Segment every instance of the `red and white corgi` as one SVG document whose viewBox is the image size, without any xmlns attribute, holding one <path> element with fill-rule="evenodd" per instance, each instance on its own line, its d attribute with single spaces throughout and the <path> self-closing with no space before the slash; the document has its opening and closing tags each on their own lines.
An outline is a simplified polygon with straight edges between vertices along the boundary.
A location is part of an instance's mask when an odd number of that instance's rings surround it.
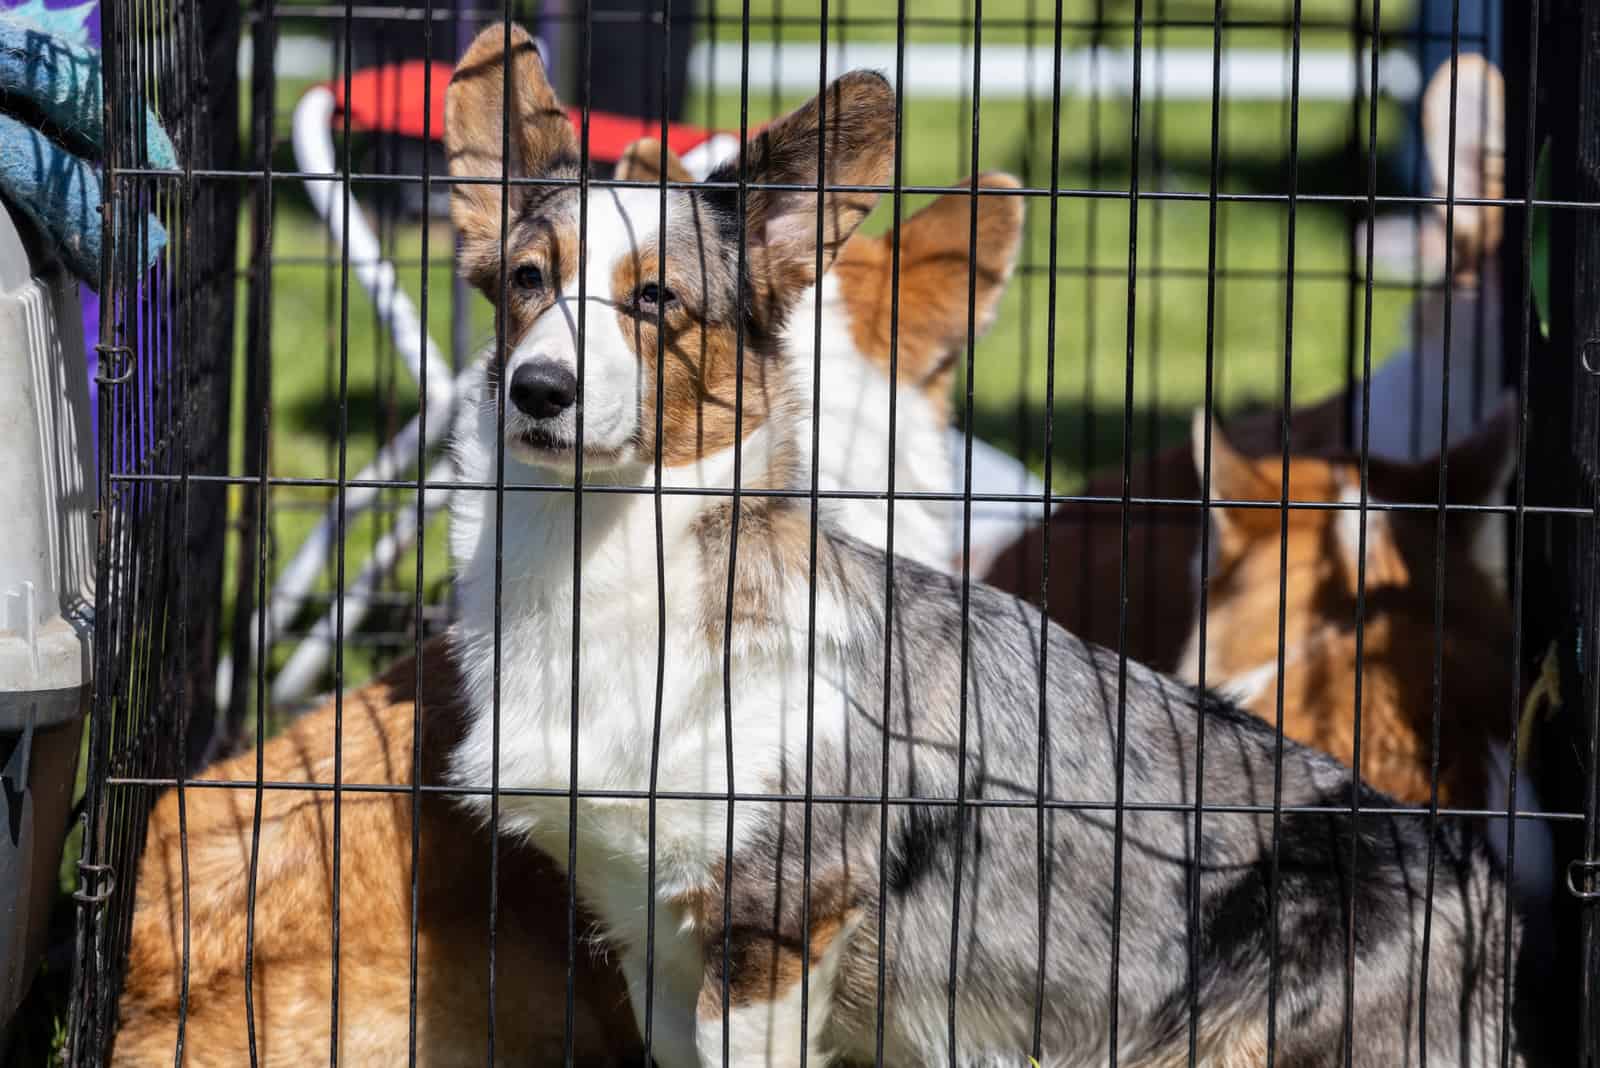
<svg viewBox="0 0 1600 1068">
<path fill-rule="evenodd" d="M 1202 666 L 1202 621 L 1196 620 L 1180 658 L 1177 675 L 1217 689 L 1267 722 L 1276 723 L 1281 708 L 1284 736 L 1330 753 L 1348 765 L 1357 763 L 1357 697 L 1360 693 L 1359 770 L 1366 783 L 1410 805 L 1427 805 L 1433 795 L 1434 661 L 1440 664 L 1438 801 L 1445 808 L 1506 812 L 1510 780 L 1510 726 L 1520 667 L 1511 661 L 1511 610 L 1506 595 L 1503 519 L 1490 513 L 1449 513 L 1444 546 L 1436 545 L 1436 513 L 1384 510 L 1384 504 L 1428 504 L 1438 501 L 1441 463 L 1446 466 L 1448 504 L 1495 504 L 1505 496 L 1515 463 L 1513 408 L 1504 398 L 1496 414 L 1442 457 L 1416 463 L 1373 459 L 1368 466 L 1370 512 L 1359 513 L 1361 466 L 1356 456 L 1292 456 L 1287 470 L 1290 501 L 1346 507 L 1291 509 L 1286 516 L 1277 508 L 1213 508 Z M 1283 491 L 1282 456 L 1248 457 L 1216 427 L 1211 434 L 1211 497 L 1219 500 L 1278 501 Z M 1515 884 L 1530 915 L 1547 910 L 1555 860 L 1546 823 L 1532 818 L 1517 822 Z M 1539 795 L 1526 771 L 1516 781 L 1516 811 L 1540 812 Z M 1508 854 L 1505 818 L 1489 823 L 1489 843 L 1503 859 Z M 1196 413 L 1192 443 L 1195 469 L 1203 465 L 1205 420 Z M 1443 554 L 1442 583 L 1436 579 L 1436 556 Z M 1274 621 L 1285 619 L 1282 650 Z M 1443 616 L 1437 615 L 1436 596 L 1443 589 Z"/>
<path fill-rule="evenodd" d="M 1443 639 L 1443 682 L 1439 798 L 1444 807 L 1480 808 L 1487 804 L 1489 747 L 1507 738 L 1516 667 L 1510 660 L 1510 612 L 1496 577 L 1504 563 L 1485 552 L 1485 529 L 1498 519 L 1478 513 L 1448 515 L 1443 582 L 1445 617 L 1436 621 L 1435 514 L 1383 510 L 1384 504 L 1423 505 L 1439 498 L 1439 458 L 1427 463 L 1369 462 L 1369 501 L 1376 506 L 1363 517 L 1354 507 L 1290 509 L 1212 507 L 1203 681 L 1269 722 L 1276 722 L 1280 676 L 1285 735 L 1354 763 L 1355 692 L 1361 692 L 1361 771 L 1366 783 L 1408 804 L 1427 804 L 1431 793 L 1432 668 L 1436 633 Z M 1481 506 L 1503 493 L 1512 458 L 1509 410 L 1448 455 L 1450 504 Z M 1221 500 L 1277 502 L 1283 492 L 1282 456 L 1249 457 L 1234 448 L 1220 427 L 1211 433 L 1212 497 Z M 1295 503 L 1354 506 L 1360 499 L 1361 467 L 1357 458 L 1293 456 L 1288 467 L 1288 498 Z M 1176 673 L 1191 681 L 1200 681 L 1200 625 L 1196 622 Z M 1194 464 L 1203 463 L 1205 419 L 1197 413 L 1193 429 Z M 1286 622 L 1281 651 L 1275 622 L 1281 610 Z M 1358 585 L 1365 536 L 1365 588 Z"/>
<path fill-rule="evenodd" d="M 475 1068 L 490 1063 L 490 836 L 483 825 L 443 793 L 447 757 L 461 737 L 464 713 L 454 664 L 442 639 L 435 639 L 369 684 L 311 711 L 261 747 L 211 765 L 198 778 L 241 784 L 170 791 L 152 808 L 139 873 L 112 1063 L 137 1068 L 232 1066 L 251 1063 L 286 1068 L 337 1059 L 340 1064 L 387 1066 L 414 1062 L 426 1068 Z M 555 863 L 531 846 L 502 840 L 497 859 L 500 888 L 494 922 L 493 1064 L 560 1063 L 569 1048 L 577 1065 L 635 1065 L 641 1046 L 616 964 L 597 945 L 583 944 L 571 961 L 575 1008 L 570 1039 L 566 1027 L 568 885 Z M 253 790 L 258 763 L 264 781 L 306 786 Z M 587 936 L 594 920 L 579 912 L 579 935 Z M 337 1034 L 335 1042 L 334 960 L 338 959 Z M 335 776 L 349 789 L 335 802 Z M 252 843 L 259 826 L 253 879 Z"/>
<path fill-rule="evenodd" d="M 1047 596 L 1050 614 L 1083 638 L 1126 651 L 1130 657 L 1164 670 L 1173 670 L 1196 618 L 1191 578 L 1200 528 L 1195 508 L 1133 505 L 1129 510 L 1126 626 L 1122 614 L 1122 510 L 1119 503 L 1085 503 L 1059 506 L 1047 523 L 1034 525 L 999 553 L 983 577 L 1001 588 L 1025 597 Z M 1448 302 L 1442 285 L 1424 290 L 1410 310 L 1410 344 L 1374 361 L 1367 443 L 1370 455 L 1394 461 L 1422 459 L 1438 453 L 1443 419 L 1443 378 L 1447 362 L 1451 378 L 1447 444 L 1469 438 L 1490 413 L 1504 385 L 1499 256 L 1503 225 L 1500 206 L 1456 204 L 1453 209 L 1454 252 Z M 1454 148 L 1454 196 L 1469 199 L 1502 197 L 1504 190 L 1504 82 L 1497 68 L 1480 56 L 1466 53 L 1456 62 L 1456 129 L 1452 143 L 1450 121 L 1451 64 L 1442 66 L 1430 81 L 1423 99 L 1424 134 L 1428 146 L 1434 197 L 1445 198 L 1450 186 L 1447 164 Z M 1291 412 L 1289 449 L 1297 456 L 1334 454 L 1362 441 L 1360 386 Z M 1131 496 L 1197 502 L 1202 487 L 1187 442 L 1132 461 L 1129 472 Z M 1264 411 L 1229 421 L 1232 446 L 1250 457 L 1281 456 L 1281 412 Z M 1093 476 L 1083 494 L 1113 501 L 1123 493 L 1120 469 Z M 1502 523 L 1490 522 L 1484 539 L 1503 539 Z M 1050 560 L 1048 590 L 1041 590 L 1046 552 Z M 1443 203 L 1428 208 L 1442 223 L 1447 213 Z"/>
</svg>

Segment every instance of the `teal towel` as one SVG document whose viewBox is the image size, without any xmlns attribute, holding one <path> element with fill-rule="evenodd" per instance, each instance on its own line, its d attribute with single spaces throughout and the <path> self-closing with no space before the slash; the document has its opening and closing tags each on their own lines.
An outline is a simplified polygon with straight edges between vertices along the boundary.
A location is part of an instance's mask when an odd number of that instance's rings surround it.
<svg viewBox="0 0 1600 1068">
<path fill-rule="evenodd" d="M 36 129 L 0 113 L 0 191 L 52 239 L 67 269 L 92 287 L 98 288 L 102 247 L 100 176 L 90 164 L 69 152 Z M 166 241 L 166 231 L 152 214 L 146 221 L 147 231 L 132 254 L 142 259 L 145 268 L 154 263 Z"/>
<path fill-rule="evenodd" d="M 100 51 L 46 32 L 23 17 L 0 13 L 0 92 L 28 101 L 67 138 L 78 143 L 72 146 L 99 156 L 104 146 L 101 65 Z M 178 165 L 172 143 L 154 115 L 146 111 L 144 118 L 145 144 L 129 146 L 126 165 L 163 169 L 177 169 Z"/>
<path fill-rule="evenodd" d="M 92 286 L 98 286 L 102 248 L 101 183 L 94 161 L 102 157 L 105 139 L 99 51 L 45 32 L 21 18 L 0 15 L 0 97 L 23 101 L 59 141 L 13 116 L 0 113 L 0 192 L 55 241 L 68 268 Z M 178 169 L 173 145 L 153 114 L 145 111 L 143 137 L 122 153 L 126 165 L 143 168 Z M 155 262 L 168 238 L 159 221 L 151 214 L 135 252 L 146 268 Z"/>
</svg>

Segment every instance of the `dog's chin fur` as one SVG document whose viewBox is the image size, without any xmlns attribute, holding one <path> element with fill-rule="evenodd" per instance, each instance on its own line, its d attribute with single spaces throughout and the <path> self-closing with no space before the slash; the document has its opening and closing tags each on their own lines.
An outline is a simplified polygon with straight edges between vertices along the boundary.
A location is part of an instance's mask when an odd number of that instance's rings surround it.
<svg viewBox="0 0 1600 1068">
<path fill-rule="evenodd" d="M 551 481 L 569 483 L 575 480 L 579 469 L 578 449 L 569 441 L 556 441 L 533 432 L 511 432 L 506 435 L 506 455 L 521 467 L 549 476 Z M 631 450 L 585 446 L 581 457 L 583 474 L 588 481 L 621 482 L 622 477 L 647 470 L 648 465 L 634 458 Z"/>
</svg>

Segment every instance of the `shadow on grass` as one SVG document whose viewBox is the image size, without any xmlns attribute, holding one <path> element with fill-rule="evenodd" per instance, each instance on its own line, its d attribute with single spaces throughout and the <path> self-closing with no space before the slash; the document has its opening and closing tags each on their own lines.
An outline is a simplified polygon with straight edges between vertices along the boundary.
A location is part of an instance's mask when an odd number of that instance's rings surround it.
<svg viewBox="0 0 1600 1068">
<path fill-rule="evenodd" d="M 1297 197 L 1362 195 L 1366 192 L 1367 163 L 1365 151 L 1352 151 L 1342 144 L 1300 151 L 1293 173 L 1286 153 L 1230 153 L 1225 157 L 1221 176 L 1224 193 L 1287 196 L 1291 172 L 1294 176 Z M 1144 152 L 1139 173 L 1141 189 L 1204 191 L 1210 184 L 1210 160 L 1208 155 L 1163 153 L 1158 169 L 1152 153 Z M 1100 157 L 1097 163 L 1088 151 L 1063 151 L 1060 178 L 1062 187 L 1120 191 L 1129 189 L 1133 177 L 1127 156 Z M 1027 145 L 1019 141 L 1003 166 L 1017 174 L 1024 173 L 1027 162 Z M 1379 167 L 1377 193 L 1397 192 L 1399 183 L 1384 165 Z M 1309 204 L 1319 210 L 1360 213 L 1362 204 Z M 1048 158 L 1033 167 L 1037 185 L 1048 183 Z"/>
<path fill-rule="evenodd" d="M 407 395 L 406 387 L 397 385 L 391 397 L 389 390 L 369 385 L 351 385 L 346 394 L 346 424 L 352 434 L 377 434 L 386 439 L 397 433 L 418 411 L 415 395 Z M 341 420 L 338 392 L 324 393 L 319 391 L 280 403 L 278 411 L 294 431 L 317 437 L 336 444 L 339 439 Z"/>
<path fill-rule="evenodd" d="M 1281 124 L 1276 138 L 1249 129 L 1266 117 L 1261 105 L 1235 101 L 1225 113 L 1220 180 L 1224 192 L 1285 196 L 1293 185 L 1299 196 L 1362 196 L 1366 193 L 1370 157 L 1364 116 L 1358 120 L 1348 112 L 1329 122 L 1326 103 L 1313 102 L 1302 104 L 1303 127 L 1298 151 L 1291 154 L 1287 112 L 1275 118 Z M 1140 158 L 1141 188 L 1203 191 L 1209 186 L 1211 170 L 1209 103 L 1197 102 L 1162 102 L 1157 98 L 1146 102 Z M 1102 102 L 1098 140 L 1080 136 L 1062 138 L 1060 152 L 1061 179 L 1063 186 L 1127 191 L 1133 178 L 1126 143 L 1131 114 L 1128 101 L 1119 99 Z M 1050 109 L 1047 103 L 1036 112 L 1031 137 L 1025 127 L 1002 164 L 1019 174 L 1032 173 L 1036 184 L 1045 184 L 1049 175 Z M 1380 113 L 1375 192 L 1382 195 L 1410 192 L 1415 180 L 1399 171 L 1394 142 L 1404 138 L 1406 117 L 1397 110 Z M 1317 209 L 1360 217 L 1365 207 L 1359 203 L 1309 205 Z"/>
<path fill-rule="evenodd" d="M 1131 452 L 1135 460 L 1186 441 L 1193 410 L 1187 407 L 1153 408 L 1136 405 L 1131 409 L 1131 427 L 1123 407 L 1085 404 L 1079 400 L 1057 401 L 1052 419 L 1044 404 L 1020 402 L 976 406 L 969 419 L 963 419 L 958 406 L 957 419 L 962 427 L 970 426 L 976 437 L 1022 460 L 1037 474 L 1043 474 L 1047 423 L 1051 445 L 1053 489 L 1064 492 L 1090 474 L 1114 469 L 1122 462 L 1125 433 L 1131 431 Z"/>
</svg>

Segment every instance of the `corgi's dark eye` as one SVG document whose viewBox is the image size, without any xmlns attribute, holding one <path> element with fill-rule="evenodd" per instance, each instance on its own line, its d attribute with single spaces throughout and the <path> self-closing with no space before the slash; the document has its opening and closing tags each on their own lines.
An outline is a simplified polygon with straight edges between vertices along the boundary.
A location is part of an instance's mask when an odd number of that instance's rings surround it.
<svg viewBox="0 0 1600 1068">
<path fill-rule="evenodd" d="M 639 288 L 636 295 L 637 304 L 642 312 L 650 313 L 667 308 L 677 303 L 677 297 L 673 291 L 666 287 L 650 281 Z"/>
<path fill-rule="evenodd" d="M 535 291 L 543 288 L 543 278 L 541 270 L 535 265 L 523 265 L 515 269 L 512 276 L 512 282 L 517 289 L 528 291 Z"/>
</svg>

